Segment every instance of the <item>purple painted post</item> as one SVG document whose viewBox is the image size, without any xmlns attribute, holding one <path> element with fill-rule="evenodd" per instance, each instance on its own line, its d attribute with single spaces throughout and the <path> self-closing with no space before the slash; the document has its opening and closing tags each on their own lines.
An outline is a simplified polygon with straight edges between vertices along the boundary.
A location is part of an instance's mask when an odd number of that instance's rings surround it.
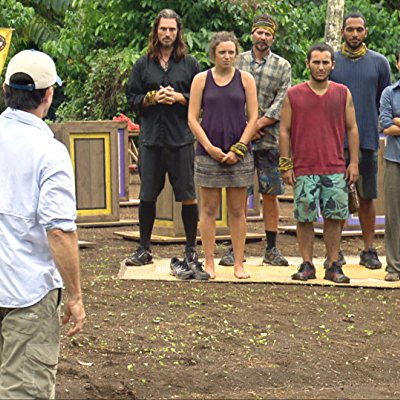
<svg viewBox="0 0 400 400">
<path fill-rule="evenodd" d="M 347 225 L 350 226 L 354 226 L 359 227 L 360 225 L 360 223 L 358 215 L 352 214 L 350 214 L 348 219 L 347 220 Z M 375 224 L 378 225 L 384 225 L 385 223 L 385 216 L 379 215 L 377 215 L 375 219 Z M 316 222 L 323 223 L 323 219 L 321 215 L 319 215 Z"/>
<path fill-rule="evenodd" d="M 119 161 L 119 194 L 120 198 L 126 198 L 125 183 L 126 178 L 125 173 L 125 156 L 124 141 L 124 137 L 125 129 L 123 128 L 118 128 L 118 137 L 119 139 L 118 143 Z"/>
<path fill-rule="evenodd" d="M 253 209 L 254 207 L 254 195 L 252 194 L 248 196 L 248 201 L 247 203 L 248 209 Z"/>
<path fill-rule="evenodd" d="M 247 188 L 247 208 L 250 209 L 254 209 L 254 186 L 252 185 Z"/>
</svg>

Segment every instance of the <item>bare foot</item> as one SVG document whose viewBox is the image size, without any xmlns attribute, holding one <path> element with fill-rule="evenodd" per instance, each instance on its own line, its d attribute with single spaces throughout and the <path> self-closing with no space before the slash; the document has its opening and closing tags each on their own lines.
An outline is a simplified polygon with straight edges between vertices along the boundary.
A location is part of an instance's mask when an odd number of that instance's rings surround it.
<svg viewBox="0 0 400 400">
<path fill-rule="evenodd" d="M 206 272 L 210 275 L 210 279 L 215 279 L 216 277 L 215 270 L 215 266 L 213 265 L 205 265 L 205 267 L 204 268 Z"/>
<path fill-rule="evenodd" d="M 250 277 L 250 275 L 244 270 L 243 266 L 239 266 L 241 267 L 235 267 L 234 276 L 238 279 L 249 279 Z"/>
</svg>

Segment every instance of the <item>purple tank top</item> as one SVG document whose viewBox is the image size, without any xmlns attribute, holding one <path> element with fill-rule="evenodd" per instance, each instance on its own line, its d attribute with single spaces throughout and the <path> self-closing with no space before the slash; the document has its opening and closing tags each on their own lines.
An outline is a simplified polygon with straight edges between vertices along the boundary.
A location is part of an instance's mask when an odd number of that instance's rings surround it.
<svg viewBox="0 0 400 400">
<path fill-rule="evenodd" d="M 236 69 L 233 78 L 226 86 L 218 86 L 215 82 L 212 75 L 211 70 L 208 70 L 203 94 L 202 104 L 203 114 L 201 125 L 210 141 L 215 146 L 220 148 L 226 152 L 234 143 L 238 142 L 246 126 L 246 112 L 245 108 L 246 102 L 245 90 L 242 81 L 240 71 Z M 198 142 L 196 152 L 197 155 L 206 155 L 208 154 L 202 146 Z"/>
</svg>

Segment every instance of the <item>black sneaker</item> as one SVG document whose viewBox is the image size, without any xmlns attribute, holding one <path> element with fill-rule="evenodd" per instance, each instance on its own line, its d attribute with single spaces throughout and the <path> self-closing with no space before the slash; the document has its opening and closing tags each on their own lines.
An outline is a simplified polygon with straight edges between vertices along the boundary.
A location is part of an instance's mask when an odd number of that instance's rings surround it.
<svg viewBox="0 0 400 400">
<path fill-rule="evenodd" d="M 273 247 L 269 249 L 267 247 L 263 258 L 263 263 L 268 264 L 274 266 L 288 266 L 289 264 L 286 258 L 282 256 L 282 255 L 277 247 Z"/>
<path fill-rule="evenodd" d="M 226 266 L 234 266 L 234 254 L 233 247 L 231 246 L 229 246 L 225 254 L 220 260 L 219 265 Z M 246 258 L 244 256 L 243 258 L 243 262 L 246 262 Z"/>
<path fill-rule="evenodd" d="M 190 269 L 188 269 L 187 264 L 183 261 L 182 261 L 175 257 L 174 256 L 171 260 L 170 265 L 171 275 L 172 275 L 179 279 L 183 280 L 192 279 L 194 275 L 194 272 Z"/>
<path fill-rule="evenodd" d="M 234 255 L 232 246 L 229 246 L 226 253 L 224 254 L 219 263 L 219 265 L 226 266 L 234 266 Z"/>
<path fill-rule="evenodd" d="M 359 264 L 365 266 L 366 268 L 374 270 L 375 269 L 380 269 L 382 266 L 382 264 L 378 258 L 377 252 L 374 248 L 369 248 L 368 251 L 361 251 L 360 256 L 360 260 Z"/>
<path fill-rule="evenodd" d="M 342 250 L 339 250 L 338 258 L 337 263 L 338 265 L 342 266 L 346 264 L 346 260 L 344 254 Z M 329 264 L 327 258 L 326 258 L 323 264 L 323 265 L 326 270 L 329 266 Z"/>
<path fill-rule="evenodd" d="M 387 272 L 387 273 L 384 278 L 385 281 L 391 282 L 395 282 L 400 280 L 400 274 L 397 272 Z"/>
<path fill-rule="evenodd" d="M 297 272 L 290 277 L 294 280 L 297 280 L 306 281 L 310 279 L 316 279 L 316 270 L 313 264 L 307 261 L 302 263 L 299 267 L 298 272 Z"/>
<path fill-rule="evenodd" d="M 140 246 L 139 246 L 134 253 L 131 254 L 125 261 L 125 265 L 130 266 L 142 266 L 144 265 L 153 263 L 152 258 L 151 251 Z"/>
<path fill-rule="evenodd" d="M 325 274 L 324 279 L 332 281 L 336 283 L 348 283 L 350 282 L 350 278 L 343 274 L 342 267 L 335 262 L 333 262 L 331 266 L 327 268 Z"/>
<path fill-rule="evenodd" d="M 193 271 L 193 278 L 197 280 L 206 280 L 210 279 L 210 275 L 205 271 L 203 270 L 202 263 L 200 263 L 198 259 L 198 255 L 195 249 L 191 248 L 185 252 L 184 262 L 187 267 L 187 269 L 189 269 Z"/>
</svg>

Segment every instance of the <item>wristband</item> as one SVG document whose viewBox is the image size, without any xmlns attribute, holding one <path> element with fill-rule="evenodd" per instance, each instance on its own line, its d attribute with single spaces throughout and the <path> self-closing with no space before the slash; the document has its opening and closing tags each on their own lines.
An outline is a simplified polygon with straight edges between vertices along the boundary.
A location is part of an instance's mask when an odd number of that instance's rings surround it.
<svg viewBox="0 0 400 400">
<path fill-rule="evenodd" d="M 281 172 L 285 172 L 290 170 L 293 169 L 293 163 L 291 158 L 285 157 L 279 157 L 279 163 L 278 170 Z"/>
<path fill-rule="evenodd" d="M 248 149 L 247 145 L 241 142 L 238 142 L 231 146 L 229 150 L 235 153 L 235 154 L 238 158 L 243 159 Z"/>
<path fill-rule="evenodd" d="M 157 104 L 157 102 L 155 98 L 156 94 L 157 94 L 157 90 L 154 90 L 147 92 L 145 96 L 146 101 L 149 105 L 153 105 Z"/>
</svg>

